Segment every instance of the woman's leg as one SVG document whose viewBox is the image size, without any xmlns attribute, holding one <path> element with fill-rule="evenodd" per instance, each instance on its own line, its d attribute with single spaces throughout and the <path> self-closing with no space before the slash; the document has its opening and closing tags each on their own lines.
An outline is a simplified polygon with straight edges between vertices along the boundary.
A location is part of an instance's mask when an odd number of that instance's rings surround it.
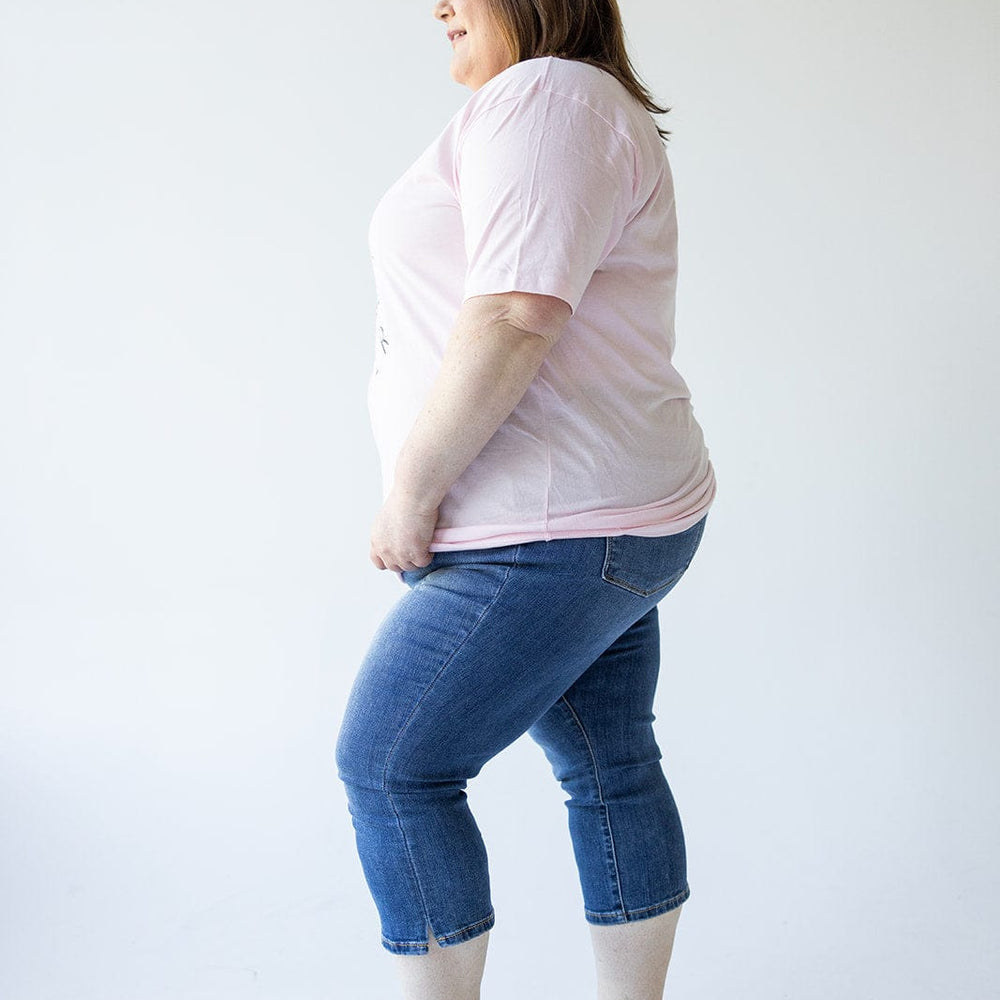
<svg viewBox="0 0 1000 1000">
<path fill-rule="evenodd" d="M 590 929 L 597 976 L 597 1000 L 661 1000 L 681 906 L 672 910 L 647 919 L 618 924 L 590 925 Z"/>
<path fill-rule="evenodd" d="M 445 949 L 487 932 L 494 923 L 485 846 L 466 799 L 466 786 L 486 762 L 524 733 L 636 616 L 632 596 L 601 580 L 606 547 L 603 538 L 585 538 L 437 554 L 429 567 L 402 575 L 411 589 L 396 603 L 378 629 L 352 688 L 337 744 L 337 771 L 345 786 L 363 870 L 381 917 L 384 948 L 400 955 L 426 955 L 429 931 Z"/>
<path fill-rule="evenodd" d="M 463 790 L 485 763 L 530 728 L 657 598 L 631 588 L 639 580 L 621 560 L 622 552 L 636 554 L 629 542 L 606 547 L 604 538 L 582 538 L 461 552 L 436 553 L 430 566 L 402 575 L 410 589 L 382 622 L 354 684 L 337 744 L 337 771 L 345 785 L 364 873 L 382 918 L 383 946 L 400 956 L 429 957 L 429 935 L 446 951 L 485 935 L 493 925 L 486 852 Z M 693 554 L 696 540 L 686 533 L 664 541 L 639 539 L 643 568 L 657 577 L 657 592 L 665 592 Z"/>
<path fill-rule="evenodd" d="M 659 666 L 658 612 L 655 606 L 618 638 L 529 731 L 543 748 L 569 797 L 569 823 L 583 891 L 586 918 L 590 923 L 598 981 L 598 1000 L 661 1000 L 680 906 L 689 895 L 684 840 L 680 817 L 660 764 L 661 754 L 652 730 L 652 707 Z"/>
<path fill-rule="evenodd" d="M 394 959 L 402 989 L 402 1000 L 479 1000 L 488 944 L 489 931 L 454 946 L 443 948 L 429 935 L 429 949 L 426 955 L 397 955 Z"/>
<path fill-rule="evenodd" d="M 567 802 L 569 828 L 584 898 L 585 918 L 592 924 L 611 925 L 638 921 L 674 909 L 688 898 L 685 842 L 680 816 L 660 762 L 662 755 L 654 735 L 652 707 L 659 665 L 658 611 L 654 606 L 612 643 L 529 730 L 529 735 L 542 747 L 569 798 Z"/>
</svg>

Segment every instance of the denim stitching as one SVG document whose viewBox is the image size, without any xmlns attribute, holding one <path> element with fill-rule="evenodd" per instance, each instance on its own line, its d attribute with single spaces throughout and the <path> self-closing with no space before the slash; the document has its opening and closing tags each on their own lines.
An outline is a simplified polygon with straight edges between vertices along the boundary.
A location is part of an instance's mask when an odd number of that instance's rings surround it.
<svg viewBox="0 0 1000 1000">
<path fill-rule="evenodd" d="M 519 545 L 514 554 L 513 559 L 498 587 L 464 638 L 440 667 L 419 698 L 398 733 L 386 757 L 382 778 L 382 790 L 386 795 L 394 814 L 403 843 L 411 873 L 420 896 L 423 913 L 427 925 L 433 932 L 423 887 L 417 872 L 410 846 L 391 792 L 387 786 L 387 775 L 390 762 L 399 743 L 421 704 L 444 671 L 457 654 L 471 637 L 486 615 L 496 602 L 508 580 L 512 570 L 517 564 L 517 557 L 520 550 Z"/>
<path fill-rule="evenodd" d="M 480 928 L 486 926 L 492 927 L 495 922 L 495 915 L 492 909 L 490 915 L 483 919 L 451 933 L 442 935 L 436 938 L 439 943 L 454 940 L 464 940 L 469 938 Z"/>
<path fill-rule="evenodd" d="M 438 943 L 455 940 L 459 941 L 467 939 L 474 935 L 480 928 L 491 929 L 495 924 L 495 911 L 491 908 L 490 914 L 486 917 L 456 931 L 441 936 L 435 935 L 429 923 L 427 926 L 430 933 Z M 381 935 L 382 943 L 394 949 L 415 949 L 420 954 L 425 954 L 428 950 L 428 941 L 397 941 Z"/>
<path fill-rule="evenodd" d="M 678 581 L 685 573 L 693 558 L 680 571 L 657 586 L 650 590 L 641 589 L 636 585 L 614 575 L 610 568 L 613 561 L 613 541 L 617 536 L 606 536 L 606 555 L 602 571 L 602 579 L 606 582 L 610 583 L 638 596 L 648 597 Z"/>
<path fill-rule="evenodd" d="M 606 554 L 604 564 L 602 568 L 602 579 L 631 593 L 644 597 L 649 597 L 668 587 L 676 584 L 682 578 L 689 568 L 699 547 L 704 531 L 707 516 L 684 531 L 689 531 L 696 526 L 701 528 L 695 539 L 694 551 L 682 569 L 672 577 L 650 590 L 643 590 L 619 577 L 612 575 L 610 568 L 613 561 L 613 542 L 618 536 L 606 536 Z"/>
<path fill-rule="evenodd" d="M 400 954 L 424 954 L 428 949 L 428 943 L 426 940 L 422 942 L 416 941 L 396 941 L 381 935 L 382 944 L 386 946 Z M 407 949 L 405 952 L 401 949 Z"/>
<path fill-rule="evenodd" d="M 591 759 L 599 800 L 604 812 L 605 830 L 610 848 L 611 858 L 620 906 L 624 910 L 624 900 L 615 848 L 613 832 L 611 828 L 608 806 L 604 799 L 597 762 L 590 739 L 580 719 L 566 698 L 564 695 L 560 699 L 579 728 L 586 744 L 588 753 Z"/>
<path fill-rule="evenodd" d="M 661 912 L 667 912 L 680 906 L 690 898 L 691 893 L 689 885 L 685 885 L 684 889 L 672 896 L 656 904 L 633 910 L 625 910 L 608 912 L 585 910 L 585 916 L 591 923 L 619 923 L 637 919 L 642 919 L 644 915 L 654 916 Z"/>
</svg>

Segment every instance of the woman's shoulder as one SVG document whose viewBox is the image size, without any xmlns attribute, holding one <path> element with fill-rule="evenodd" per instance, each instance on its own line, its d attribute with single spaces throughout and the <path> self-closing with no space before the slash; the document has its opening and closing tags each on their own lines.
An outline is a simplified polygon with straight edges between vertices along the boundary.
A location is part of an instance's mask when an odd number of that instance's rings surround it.
<svg viewBox="0 0 1000 1000">
<path fill-rule="evenodd" d="M 509 67 L 482 86 L 474 96 L 488 103 L 535 92 L 550 93 L 579 100 L 598 99 L 609 97 L 620 99 L 627 91 L 613 75 L 597 66 L 583 61 L 552 56 L 545 56 L 521 61 Z"/>
<path fill-rule="evenodd" d="M 583 61 L 551 56 L 545 56 L 522 61 L 513 65 L 491 79 L 474 93 L 459 116 L 464 124 L 472 123 L 481 113 L 518 101 L 526 102 L 540 101 L 544 104 L 555 98 L 572 102 L 586 113 L 596 113 L 616 129 L 627 134 L 648 127 L 648 115 L 618 79 L 609 72 L 595 65 Z"/>
</svg>

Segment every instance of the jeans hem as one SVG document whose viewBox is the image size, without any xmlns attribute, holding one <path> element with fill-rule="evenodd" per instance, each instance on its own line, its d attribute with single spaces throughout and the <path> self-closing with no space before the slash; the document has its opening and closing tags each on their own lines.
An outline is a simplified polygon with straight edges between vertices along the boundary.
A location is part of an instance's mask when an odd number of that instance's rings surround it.
<svg viewBox="0 0 1000 1000">
<path fill-rule="evenodd" d="M 690 888 L 686 885 L 683 890 L 668 899 L 654 905 L 634 910 L 620 910 L 608 912 L 598 912 L 585 909 L 585 918 L 588 923 L 595 924 L 617 924 L 649 918 L 675 909 L 684 903 L 690 896 Z"/>
<path fill-rule="evenodd" d="M 490 930 L 495 925 L 495 912 L 491 909 L 489 915 L 481 920 L 452 932 L 441 935 L 434 935 L 439 946 L 444 947 L 457 944 L 478 936 Z M 382 935 L 381 942 L 384 948 L 394 954 L 411 955 L 422 955 L 428 953 L 429 948 L 426 939 L 422 941 L 396 941 L 389 939 Z"/>
</svg>

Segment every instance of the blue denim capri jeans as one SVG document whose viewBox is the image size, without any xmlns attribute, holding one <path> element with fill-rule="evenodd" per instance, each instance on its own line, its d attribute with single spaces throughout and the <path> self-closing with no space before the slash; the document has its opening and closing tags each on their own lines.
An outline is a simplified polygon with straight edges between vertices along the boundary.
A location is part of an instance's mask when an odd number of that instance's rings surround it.
<svg viewBox="0 0 1000 1000">
<path fill-rule="evenodd" d="M 699 547 L 706 517 L 683 532 L 659 537 L 623 535 L 538 541 L 485 549 L 437 552 L 428 566 L 399 574 L 408 589 L 380 624 L 353 684 L 336 746 L 337 772 L 345 786 L 363 872 L 380 915 L 383 947 L 396 954 L 426 954 L 429 934 L 443 947 L 473 938 L 494 926 L 486 850 L 463 789 L 490 759 L 526 732 L 541 746 L 567 795 L 569 829 L 582 888 L 585 921 L 599 925 L 648 918 L 680 906 L 689 896 L 684 838 L 679 814 L 660 763 L 661 753 L 653 734 L 653 701 L 660 660 L 657 604 L 679 581 Z"/>
</svg>

